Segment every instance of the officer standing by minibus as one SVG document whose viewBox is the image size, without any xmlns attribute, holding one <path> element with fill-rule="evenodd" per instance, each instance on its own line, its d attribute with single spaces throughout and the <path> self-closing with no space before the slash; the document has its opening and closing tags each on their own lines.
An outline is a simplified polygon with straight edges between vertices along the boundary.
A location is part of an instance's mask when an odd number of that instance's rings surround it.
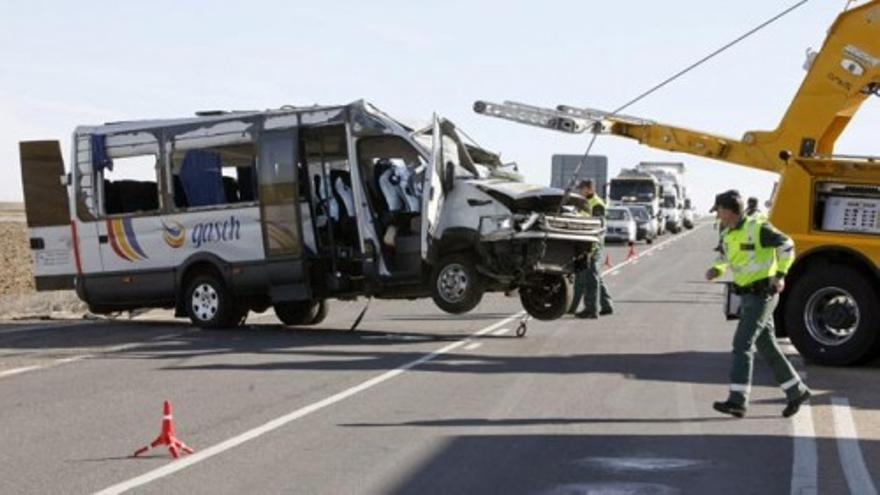
<svg viewBox="0 0 880 495">
<path fill-rule="evenodd" d="M 577 273 L 574 288 L 574 297 L 569 312 L 580 318 L 596 319 L 601 315 L 609 315 L 613 313 L 613 306 L 612 299 L 607 290 L 600 271 L 604 242 L 601 238 L 593 247 L 588 259 L 587 267 Z M 578 183 L 575 191 L 587 199 L 585 209 L 580 212 L 584 215 L 602 219 L 603 227 L 605 223 L 606 208 L 604 201 L 595 192 L 593 179 L 586 179 Z M 575 313 L 580 302 L 583 293 L 584 310 Z"/>
<path fill-rule="evenodd" d="M 716 196 L 711 212 L 716 212 L 722 228 L 720 251 L 717 261 L 706 273 L 706 280 L 713 280 L 721 276 L 729 268 L 733 274 L 733 289 L 741 298 L 740 317 L 733 341 L 733 358 L 730 373 L 730 389 L 727 401 L 713 403 L 714 410 L 740 418 L 746 415 L 753 371 L 754 347 L 772 367 L 775 379 L 785 393 L 788 402 L 782 413 L 785 418 L 796 414 L 802 404 L 812 395 L 776 343 L 773 313 L 784 286 L 784 278 L 794 260 L 794 245 L 792 240 L 762 218 L 746 218 L 742 199 L 737 190 L 729 190 Z"/>
</svg>

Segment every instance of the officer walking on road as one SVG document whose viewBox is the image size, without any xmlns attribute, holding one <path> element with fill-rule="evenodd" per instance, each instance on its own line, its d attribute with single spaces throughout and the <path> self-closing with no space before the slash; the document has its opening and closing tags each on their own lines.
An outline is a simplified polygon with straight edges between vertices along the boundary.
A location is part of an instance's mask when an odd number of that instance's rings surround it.
<svg viewBox="0 0 880 495">
<path fill-rule="evenodd" d="M 786 418 L 797 413 L 801 405 L 812 395 L 776 343 L 773 312 L 778 302 L 779 294 L 784 288 L 784 277 L 794 261 L 794 245 L 792 240 L 762 218 L 745 218 L 743 201 L 737 190 L 729 190 L 716 196 L 712 212 L 716 212 L 722 228 L 721 251 L 715 264 L 706 273 L 707 281 L 722 276 L 728 267 L 733 273 L 733 288 L 741 299 L 741 313 L 733 341 L 733 358 L 730 374 L 730 391 L 727 401 L 713 403 L 714 410 L 740 418 L 746 415 L 753 371 L 754 347 L 771 366 L 776 380 L 786 395 L 788 403 L 781 414 Z"/>
<path fill-rule="evenodd" d="M 583 295 L 584 309 L 580 312 L 575 313 L 576 317 L 583 318 L 596 319 L 600 315 L 609 315 L 613 313 L 613 306 L 611 297 L 605 285 L 600 271 L 604 242 L 601 240 L 593 246 L 588 261 L 587 268 L 577 273 L 575 282 L 573 302 L 569 312 L 574 313 L 579 305 L 582 293 Z M 595 193 L 594 182 L 589 178 L 578 183 L 575 191 L 588 199 L 584 209 L 580 212 L 586 216 L 601 218 L 604 224 L 606 210 L 604 201 Z"/>
<path fill-rule="evenodd" d="M 758 205 L 758 197 L 749 197 L 747 201 L 747 206 L 745 212 L 746 217 L 750 219 L 755 218 L 762 220 L 767 220 L 767 216 L 761 211 Z"/>
</svg>

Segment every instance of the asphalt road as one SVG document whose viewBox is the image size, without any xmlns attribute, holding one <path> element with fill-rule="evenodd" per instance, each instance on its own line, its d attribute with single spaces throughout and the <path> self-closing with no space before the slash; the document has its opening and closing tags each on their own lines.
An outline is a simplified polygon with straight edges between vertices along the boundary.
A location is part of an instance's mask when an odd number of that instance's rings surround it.
<svg viewBox="0 0 880 495">
<path fill-rule="evenodd" d="M 871 493 L 880 481 L 880 363 L 857 369 L 821 368 L 794 359 L 817 396 L 795 419 L 781 419 L 782 396 L 764 363 L 758 365 L 750 415 L 742 421 L 720 416 L 711 409 L 711 402 L 725 398 L 733 323 L 723 320 L 721 286 L 701 280 L 717 236 L 707 225 L 687 234 L 663 237 L 654 247 L 639 245 L 640 258 L 609 270 L 606 279 L 616 302 L 616 314 L 598 320 L 564 319 L 553 322 L 529 321 L 526 338 L 515 337 L 520 301 L 493 294 L 469 315 L 453 316 L 442 313 L 428 300 L 405 302 L 374 301 L 358 332 L 347 331 L 364 302 L 333 302 L 329 319 L 312 330 L 281 328 L 271 313 L 250 316 L 248 327 L 234 331 L 198 331 L 181 322 L 155 320 L 0 324 L 0 493 L 118 493 L 127 489 L 144 493 L 517 493 L 540 494 Z M 172 401 L 178 436 L 197 451 L 177 461 L 159 448 L 136 460 L 131 454 L 158 434 L 164 399 Z M 609 247 L 612 263 L 624 262 L 626 247 Z"/>
</svg>

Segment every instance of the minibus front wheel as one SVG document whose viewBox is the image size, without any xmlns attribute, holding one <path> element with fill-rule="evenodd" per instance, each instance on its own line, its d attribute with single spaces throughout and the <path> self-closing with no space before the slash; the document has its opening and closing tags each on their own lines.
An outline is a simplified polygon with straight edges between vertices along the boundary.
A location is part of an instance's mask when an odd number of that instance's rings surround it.
<svg viewBox="0 0 880 495">
<path fill-rule="evenodd" d="M 545 273 L 534 277 L 525 285 L 521 286 L 519 290 L 521 302 L 523 307 L 529 315 L 536 319 L 546 321 L 561 318 L 570 306 L 573 299 L 573 286 L 565 275 Z"/>
<path fill-rule="evenodd" d="M 184 301 L 187 313 L 193 324 L 199 327 L 209 329 L 238 327 L 243 321 L 245 317 L 221 279 L 212 274 L 201 274 L 192 278 L 187 286 Z"/>
<path fill-rule="evenodd" d="M 485 282 L 476 267 L 473 257 L 467 253 L 455 253 L 442 258 L 433 269 L 431 279 L 431 289 L 432 297 L 436 305 L 445 312 L 456 314 L 465 313 L 475 308 L 481 300 L 485 290 Z"/>
</svg>

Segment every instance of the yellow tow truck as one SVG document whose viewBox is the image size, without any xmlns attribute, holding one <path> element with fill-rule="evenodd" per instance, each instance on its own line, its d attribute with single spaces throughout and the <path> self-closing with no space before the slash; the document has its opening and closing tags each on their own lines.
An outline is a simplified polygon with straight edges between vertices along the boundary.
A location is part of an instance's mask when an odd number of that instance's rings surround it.
<svg viewBox="0 0 880 495">
<path fill-rule="evenodd" d="M 796 241 L 797 261 L 787 278 L 787 286 L 776 312 L 777 328 L 786 333 L 802 355 L 818 363 L 832 365 L 857 365 L 880 355 L 880 157 L 834 155 L 835 143 L 862 104 L 872 96 L 880 96 L 880 0 L 871 0 L 841 13 L 830 28 L 821 50 L 807 54 L 807 75 L 775 131 L 749 131 L 739 140 L 623 115 L 563 105 L 550 109 L 510 102 L 496 104 L 478 100 L 473 107 L 477 113 L 571 133 L 589 132 L 627 137 L 654 148 L 705 157 L 780 174 L 770 213 L 770 221 Z"/>
</svg>

